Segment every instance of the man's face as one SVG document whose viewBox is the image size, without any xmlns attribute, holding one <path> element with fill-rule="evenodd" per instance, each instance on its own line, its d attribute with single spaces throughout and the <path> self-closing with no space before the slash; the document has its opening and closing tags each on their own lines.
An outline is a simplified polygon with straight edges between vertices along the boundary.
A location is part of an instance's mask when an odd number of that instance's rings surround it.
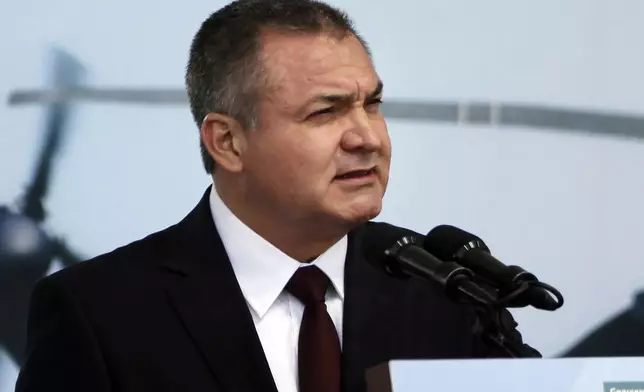
<svg viewBox="0 0 644 392">
<path fill-rule="evenodd" d="M 368 55 L 358 40 L 352 35 L 340 40 L 328 35 L 285 35 L 277 33 L 266 33 L 263 38 L 262 60 L 267 73 L 269 86 L 260 103 L 258 129 L 247 133 L 247 145 L 243 157 L 243 174 L 248 187 L 255 197 L 264 199 L 267 207 L 272 208 L 292 219 L 328 219 L 345 224 L 358 223 L 375 217 L 380 213 L 390 167 L 391 147 L 386 124 L 379 108 L 382 85 Z"/>
</svg>

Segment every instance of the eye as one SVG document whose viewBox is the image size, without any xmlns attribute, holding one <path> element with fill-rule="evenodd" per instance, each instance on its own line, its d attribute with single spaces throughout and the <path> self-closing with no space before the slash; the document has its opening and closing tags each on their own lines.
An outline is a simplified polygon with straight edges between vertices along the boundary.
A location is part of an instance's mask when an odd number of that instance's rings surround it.
<svg viewBox="0 0 644 392">
<path fill-rule="evenodd" d="M 381 98 L 375 98 L 371 100 L 367 102 L 366 101 L 366 106 L 373 109 L 378 110 L 380 106 L 383 102 Z"/>
<path fill-rule="evenodd" d="M 312 118 L 314 117 L 332 113 L 335 111 L 335 108 L 332 106 L 314 112 L 308 115 L 307 118 Z"/>
</svg>

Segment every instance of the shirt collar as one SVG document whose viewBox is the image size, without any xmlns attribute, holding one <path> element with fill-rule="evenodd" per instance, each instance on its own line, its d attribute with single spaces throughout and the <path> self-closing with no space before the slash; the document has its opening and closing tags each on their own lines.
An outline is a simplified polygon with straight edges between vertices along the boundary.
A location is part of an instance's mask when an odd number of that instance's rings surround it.
<svg viewBox="0 0 644 392">
<path fill-rule="evenodd" d="M 303 264 L 285 254 L 256 233 L 237 218 L 221 199 L 213 185 L 210 194 L 210 207 L 214 222 L 229 258 L 245 299 L 259 318 L 263 317 L 278 297 L 296 270 L 301 267 L 315 265 L 325 273 L 331 281 L 336 293 L 344 301 L 344 267 L 348 242 L 345 236 L 310 264 Z"/>
</svg>

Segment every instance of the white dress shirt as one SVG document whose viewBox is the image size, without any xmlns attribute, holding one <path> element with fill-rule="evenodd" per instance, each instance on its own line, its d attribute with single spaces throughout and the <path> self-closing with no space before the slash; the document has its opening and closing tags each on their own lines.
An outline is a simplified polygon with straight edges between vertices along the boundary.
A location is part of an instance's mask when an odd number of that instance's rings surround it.
<svg viewBox="0 0 644 392">
<path fill-rule="evenodd" d="M 347 236 L 343 238 L 310 264 L 303 264 L 285 254 L 261 237 L 238 219 L 222 201 L 213 185 L 210 197 L 210 207 L 217 230 L 221 238 L 250 311 L 268 363 L 279 392 L 297 392 L 297 359 L 298 337 L 304 309 L 303 304 L 284 289 L 287 283 L 297 269 L 315 265 L 331 279 L 332 286 L 326 293 L 326 307 L 335 325 L 342 345 L 342 328 L 344 289 L 344 268 L 347 249 Z"/>
</svg>

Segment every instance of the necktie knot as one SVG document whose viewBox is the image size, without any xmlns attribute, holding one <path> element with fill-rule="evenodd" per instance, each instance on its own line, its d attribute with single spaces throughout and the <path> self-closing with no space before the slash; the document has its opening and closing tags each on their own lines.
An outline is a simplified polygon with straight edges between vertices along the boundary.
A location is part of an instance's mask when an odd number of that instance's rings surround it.
<svg viewBox="0 0 644 392">
<path fill-rule="evenodd" d="M 302 303 L 306 305 L 324 302 L 326 292 L 330 284 L 330 280 L 325 273 L 315 266 L 309 266 L 305 267 L 300 267 L 294 274 L 286 285 L 286 290 L 299 299 Z"/>
</svg>

